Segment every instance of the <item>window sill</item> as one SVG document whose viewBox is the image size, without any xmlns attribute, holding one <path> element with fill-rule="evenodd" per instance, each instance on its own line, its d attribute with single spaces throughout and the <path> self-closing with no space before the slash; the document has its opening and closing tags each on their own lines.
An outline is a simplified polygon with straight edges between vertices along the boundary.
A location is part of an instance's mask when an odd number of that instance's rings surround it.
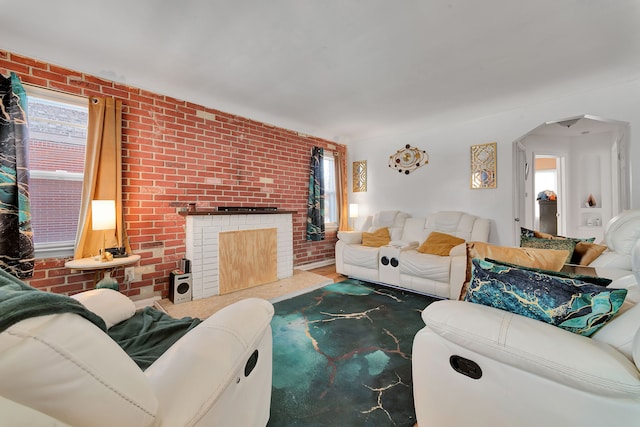
<svg viewBox="0 0 640 427">
<path fill-rule="evenodd" d="M 35 249 L 35 259 L 62 258 L 66 258 L 74 255 L 74 246 L 75 242 L 61 242 L 59 243 L 36 244 Z"/>
<path fill-rule="evenodd" d="M 325 223 L 325 232 L 337 232 L 338 230 L 338 225 L 335 223 Z"/>
</svg>

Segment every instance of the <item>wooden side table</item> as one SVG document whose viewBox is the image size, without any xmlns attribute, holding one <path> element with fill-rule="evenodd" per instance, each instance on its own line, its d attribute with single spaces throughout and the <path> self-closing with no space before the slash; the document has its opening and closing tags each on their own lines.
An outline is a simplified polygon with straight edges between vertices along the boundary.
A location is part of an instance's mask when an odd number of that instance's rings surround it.
<svg viewBox="0 0 640 427">
<path fill-rule="evenodd" d="M 118 258 L 112 259 L 114 260 L 102 262 L 99 256 L 72 260 L 65 263 L 65 267 L 73 270 L 88 271 L 104 271 L 104 276 L 100 281 L 96 283 L 96 288 L 110 288 L 115 290 L 119 290 L 119 286 L 116 280 L 111 277 L 111 272 L 118 267 L 134 264 L 140 260 L 140 255 L 133 254 L 126 257 Z"/>
</svg>

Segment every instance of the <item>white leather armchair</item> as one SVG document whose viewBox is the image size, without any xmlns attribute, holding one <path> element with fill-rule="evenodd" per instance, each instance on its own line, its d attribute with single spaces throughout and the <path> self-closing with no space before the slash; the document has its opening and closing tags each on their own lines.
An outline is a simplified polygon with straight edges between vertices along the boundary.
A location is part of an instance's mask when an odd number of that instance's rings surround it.
<svg viewBox="0 0 640 427">
<path fill-rule="evenodd" d="M 629 276 L 635 273 L 640 275 L 640 253 L 635 256 L 634 251 L 640 252 L 640 215 L 640 210 L 627 210 L 618 215 L 610 220 L 605 229 L 604 242 L 608 249 L 592 262 L 588 266 L 594 267 L 599 276 L 607 277 L 615 281 L 622 280 L 622 283 L 630 283 L 636 281 Z"/>
<path fill-rule="evenodd" d="M 632 285 L 623 306 L 616 317 L 590 337 L 581 336 L 542 322 L 494 308 L 463 301 L 437 301 L 423 311 L 425 326 L 414 338 L 412 361 L 415 407 L 419 426 L 457 427 L 476 426 L 481 427 L 598 426 L 632 427 L 640 424 L 640 290 L 637 285 Z"/>
<path fill-rule="evenodd" d="M 90 426 L 94 427 L 133 426 L 265 426 L 269 418 L 272 368 L 272 337 L 270 323 L 274 307 L 263 299 L 246 299 L 221 310 L 188 332 L 143 372 L 121 348 L 106 333 L 79 315 L 68 313 L 33 317 L 14 324 L 0 334 L 0 425 L 25 426 Z M 77 298 L 88 308 L 100 315 L 108 326 L 118 321 L 117 317 L 133 310 L 108 291 L 101 293 L 88 292 L 89 299 L 82 295 Z M 112 299 L 106 305 L 100 294 Z"/>
</svg>

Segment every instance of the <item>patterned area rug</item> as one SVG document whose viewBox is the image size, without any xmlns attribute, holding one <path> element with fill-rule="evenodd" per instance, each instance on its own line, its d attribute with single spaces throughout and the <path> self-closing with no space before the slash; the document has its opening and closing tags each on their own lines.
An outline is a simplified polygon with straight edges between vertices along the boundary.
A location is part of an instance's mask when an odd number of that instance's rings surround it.
<svg viewBox="0 0 640 427">
<path fill-rule="evenodd" d="M 275 315 L 272 321 L 273 337 L 273 385 L 270 426 L 413 426 L 416 422 L 413 401 L 411 370 L 411 354 L 413 337 L 424 325 L 421 318 L 422 309 L 437 299 L 355 280 L 349 279 L 275 304 Z"/>
</svg>

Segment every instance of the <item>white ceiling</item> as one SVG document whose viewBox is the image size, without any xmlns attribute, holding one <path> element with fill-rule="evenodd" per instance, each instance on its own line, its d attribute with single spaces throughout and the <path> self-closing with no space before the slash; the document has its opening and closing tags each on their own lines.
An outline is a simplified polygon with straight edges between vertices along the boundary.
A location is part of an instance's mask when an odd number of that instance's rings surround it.
<svg viewBox="0 0 640 427">
<path fill-rule="evenodd" d="M 454 117 L 461 119 L 483 116 L 575 92 L 636 78 L 640 73 L 640 0 L 399 0 L 192 0 L 188 1 L 146 0 L 0 0 L 0 48 L 59 65 L 246 117 L 341 142 L 407 130 Z"/>
</svg>

